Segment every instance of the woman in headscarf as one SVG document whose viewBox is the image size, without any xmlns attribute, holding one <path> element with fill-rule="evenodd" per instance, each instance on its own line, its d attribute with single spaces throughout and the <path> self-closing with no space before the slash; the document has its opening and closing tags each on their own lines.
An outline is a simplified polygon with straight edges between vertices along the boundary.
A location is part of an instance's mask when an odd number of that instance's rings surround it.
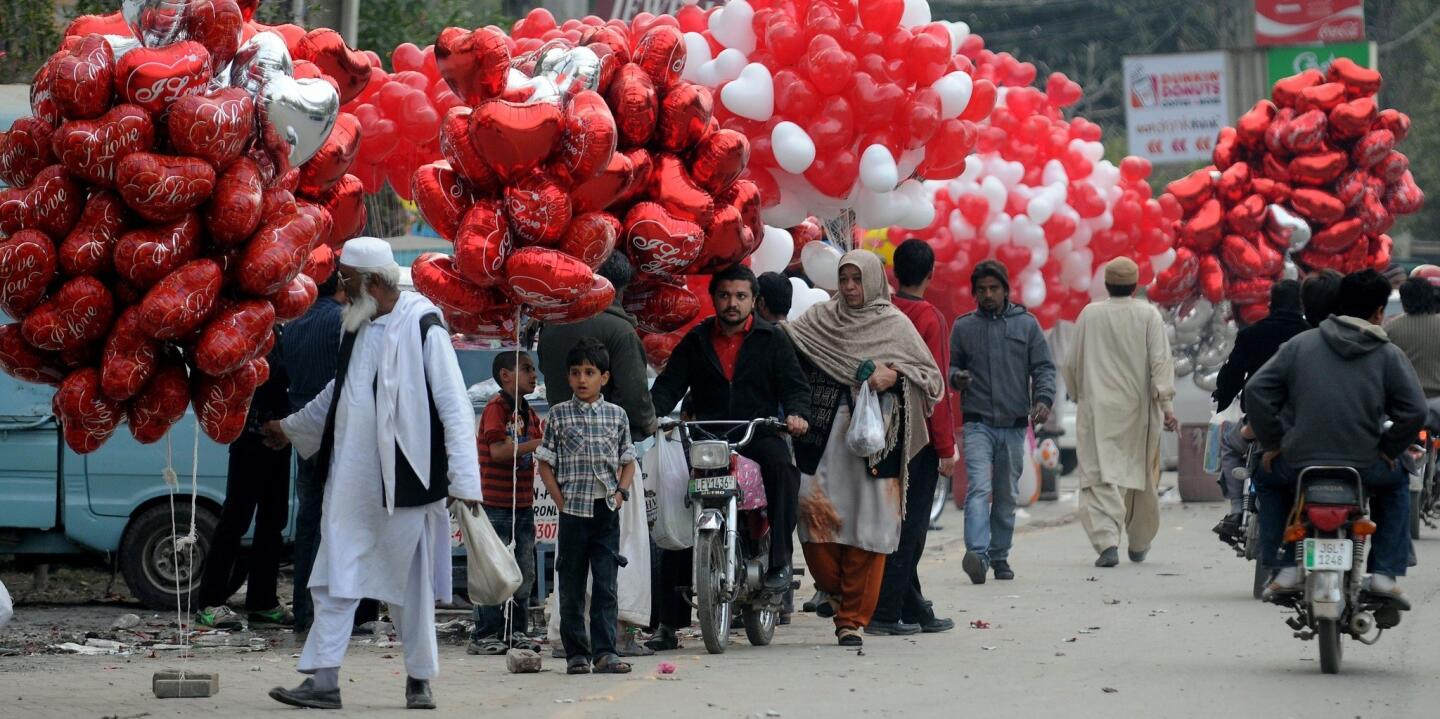
<svg viewBox="0 0 1440 719">
<path fill-rule="evenodd" d="M 881 259 L 867 250 L 846 252 L 839 265 L 839 293 L 829 301 L 814 306 L 798 319 L 783 326 L 794 343 L 812 386 L 812 417 L 809 432 L 795 441 L 795 454 L 802 474 L 798 529 L 806 561 L 818 588 L 829 597 L 817 613 L 833 615 L 840 646 L 858 646 L 864 643 L 859 630 L 870 621 L 880 590 L 885 558 L 899 543 L 908 461 L 928 443 L 925 419 L 943 394 L 943 378 L 925 344 L 903 312 L 893 306 Z M 852 454 L 845 439 L 855 398 L 866 382 L 881 395 L 886 435 L 885 448 L 870 457 Z"/>
</svg>

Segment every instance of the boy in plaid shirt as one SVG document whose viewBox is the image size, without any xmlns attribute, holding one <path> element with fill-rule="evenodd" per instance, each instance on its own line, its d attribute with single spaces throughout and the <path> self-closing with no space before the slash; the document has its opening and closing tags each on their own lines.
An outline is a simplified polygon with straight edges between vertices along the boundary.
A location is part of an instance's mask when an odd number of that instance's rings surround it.
<svg viewBox="0 0 1440 719">
<path fill-rule="evenodd" d="M 601 389 L 609 380 L 610 359 L 605 346 L 596 339 L 584 339 L 567 353 L 568 380 L 574 396 L 550 409 L 543 441 L 534 453 L 542 479 L 560 512 L 557 563 L 562 639 L 567 656 L 567 674 L 590 673 L 592 655 L 595 673 L 629 673 L 631 666 L 620 660 L 616 652 L 619 510 L 628 497 L 636 464 L 627 415 L 623 409 L 602 399 Z M 586 637 L 584 612 L 587 577 L 593 579 L 590 608 L 590 635 Z"/>
</svg>

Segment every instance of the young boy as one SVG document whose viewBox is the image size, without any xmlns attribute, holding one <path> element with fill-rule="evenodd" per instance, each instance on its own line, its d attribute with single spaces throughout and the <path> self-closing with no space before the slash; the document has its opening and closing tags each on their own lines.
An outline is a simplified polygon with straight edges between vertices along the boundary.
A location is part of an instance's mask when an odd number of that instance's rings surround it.
<svg viewBox="0 0 1440 719">
<path fill-rule="evenodd" d="M 591 337 L 578 342 L 567 355 L 568 381 L 574 397 L 550 409 L 544 439 L 535 454 L 543 482 L 559 508 L 558 564 L 561 635 L 567 657 L 567 674 L 589 674 L 592 655 L 595 673 L 628 673 L 632 667 L 619 659 L 616 650 L 616 630 L 618 618 L 617 585 L 620 507 L 627 500 L 636 464 L 626 411 L 604 400 L 600 390 L 609 380 L 610 358 L 604 345 Z M 593 580 L 590 610 L 590 636 L 586 637 L 584 612 L 587 576 Z"/>
<path fill-rule="evenodd" d="M 480 418 L 477 441 L 482 481 L 482 505 L 490 523 L 502 541 L 508 542 L 513 534 L 515 555 L 522 572 L 522 583 L 510 601 L 496 606 L 476 606 L 474 611 L 475 625 L 467 650 L 468 654 L 501 655 L 513 646 L 535 650 L 539 647 L 526 637 L 530 596 L 536 578 L 533 503 L 534 453 L 541 443 L 541 425 L 537 415 L 523 398 L 536 389 L 536 368 L 529 354 L 507 351 L 496 355 L 492 365 L 492 375 L 501 390 L 487 404 Z"/>
</svg>

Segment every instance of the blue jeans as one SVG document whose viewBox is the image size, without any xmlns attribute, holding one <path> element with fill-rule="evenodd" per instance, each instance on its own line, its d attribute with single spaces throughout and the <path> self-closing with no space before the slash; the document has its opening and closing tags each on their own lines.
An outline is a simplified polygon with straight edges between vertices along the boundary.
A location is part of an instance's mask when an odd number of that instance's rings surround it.
<svg viewBox="0 0 1440 719">
<path fill-rule="evenodd" d="M 1368 571 L 1399 577 L 1406 573 L 1409 548 L 1409 506 L 1410 496 L 1407 475 L 1403 468 L 1391 469 L 1386 463 L 1378 461 L 1361 474 L 1369 502 L 1370 517 L 1378 527 L 1371 540 Z M 1296 565 L 1295 543 L 1281 545 L 1285 526 L 1294 504 L 1297 473 L 1283 458 L 1276 458 L 1271 473 L 1260 467 L 1255 475 L 1260 524 L 1259 531 L 1261 562 L 1273 569 Z"/>
<path fill-rule="evenodd" d="M 513 511 L 514 552 L 522 574 L 522 583 L 509 601 L 502 605 L 482 606 L 476 605 L 474 609 L 475 628 L 472 633 L 472 640 L 490 637 L 509 639 L 505 632 L 507 611 L 509 616 L 510 633 L 528 633 L 528 619 L 531 594 L 536 580 L 536 563 L 534 513 L 529 507 Z M 512 509 L 482 507 L 491 525 L 502 542 L 509 542 L 512 530 Z"/>
<path fill-rule="evenodd" d="M 968 484 L 966 493 L 964 537 L 967 551 L 977 554 L 988 563 L 1008 559 L 1014 533 L 1018 482 L 1022 471 L 1026 428 L 996 428 L 980 422 L 966 422 L 963 428 L 965 463 Z"/>
</svg>

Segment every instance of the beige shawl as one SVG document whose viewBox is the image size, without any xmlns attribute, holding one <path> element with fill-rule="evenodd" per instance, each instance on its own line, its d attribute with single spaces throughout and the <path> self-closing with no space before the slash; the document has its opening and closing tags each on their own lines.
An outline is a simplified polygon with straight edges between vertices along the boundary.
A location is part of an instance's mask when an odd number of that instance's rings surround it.
<svg viewBox="0 0 1440 719">
<path fill-rule="evenodd" d="M 860 269 L 864 291 L 864 304 L 859 308 L 850 308 L 839 293 L 829 301 L 814 305 L 799 318 L 783 325 L 799 352 L 832 378 L 857 390 L 860 384 L 855 377 L 857 369 L 867 360 L 892 365 L 903 378 L 909 440 L 906 446 L 906 462 L 929 443 L 925 420 L 943 395 L 943 379 L 928 348 L 908 318 L 891 303 L 889 287 L 880 258 L 868 250 L 853 250 L 842 256 L 839 268 L 852 265 Z"/>
</svg>

